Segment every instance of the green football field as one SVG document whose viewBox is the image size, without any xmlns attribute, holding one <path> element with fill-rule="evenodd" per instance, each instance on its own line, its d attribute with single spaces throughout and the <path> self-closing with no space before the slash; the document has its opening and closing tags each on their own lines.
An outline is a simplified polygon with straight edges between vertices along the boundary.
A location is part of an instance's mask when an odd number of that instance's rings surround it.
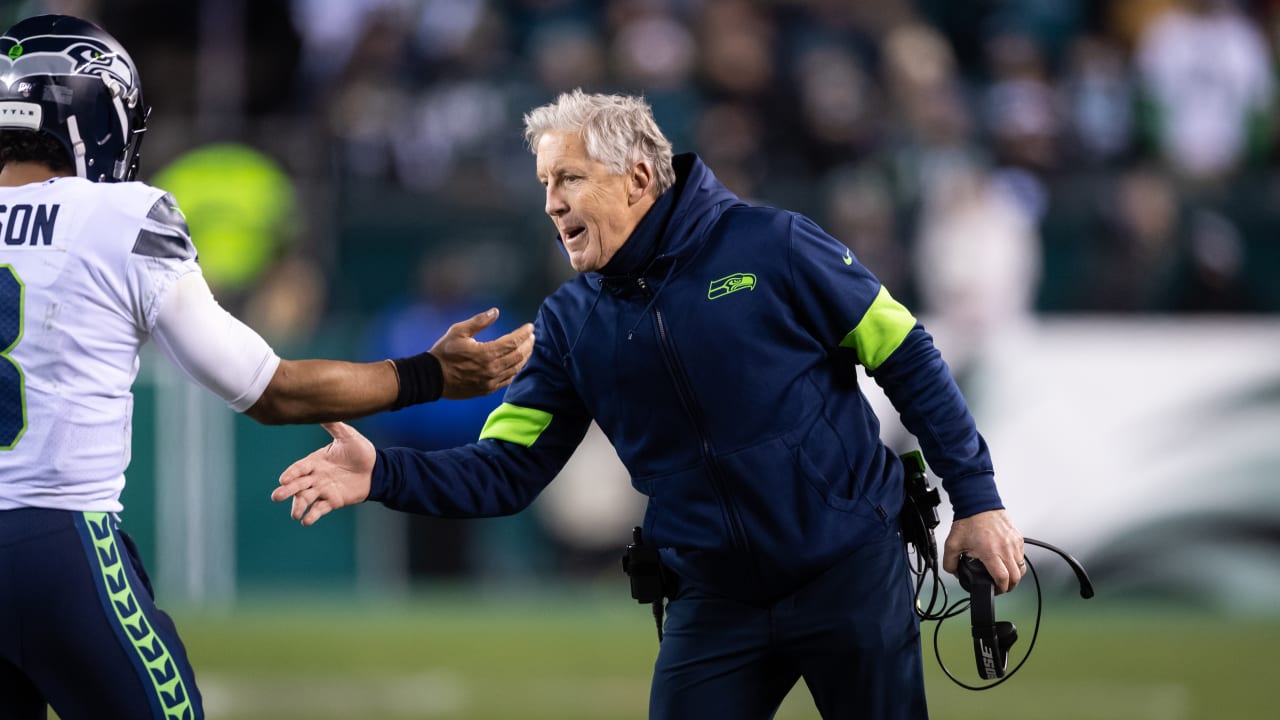
<svg viewBox="0 0 1280 720">
<path fill-rule="evenodd" d="M 593 592 L 538 593 L 520 601 L 474 591 L 424 594 L 401 602 L 361 602 L 292 595 L 243 603 L 231 614 L 174 612 L 194 660 L 210 720 L 274 720 L 346 718 L 397 720 L 419 718 L 603 720 L 646 717 L 647 679 L 658 646 L 648 608 Z M 933 719 L 1038 718 L 1042 719 L 1189 720 L 1277 717 L 1273 696 L 1280 687 L 1280 618 L 1233 619 L 1204 613 L 1056 597 L 1048 599 L 1037 648 L 1024 669 L 1006 685 L 980 693 L 957 688 L 942 675 L 932 654 L 932 624 L 926 625 L 926 667 Z M 977 683 L 966 614 L 943 625 L 942 657 L 963 680 Z M 817 717 L 802 684 L 789 696 L 777 718 L 789 719 Z M 998 616 L 1018 623 L 1022 649 L 1032 633 L 1033 608 L 998 608 Z"/>
</svg>

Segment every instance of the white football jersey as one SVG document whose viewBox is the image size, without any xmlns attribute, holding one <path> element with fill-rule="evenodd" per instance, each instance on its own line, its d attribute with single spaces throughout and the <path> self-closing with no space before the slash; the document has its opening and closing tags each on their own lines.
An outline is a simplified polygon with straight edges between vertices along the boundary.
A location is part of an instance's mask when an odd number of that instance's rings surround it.
<svg viewBox="0 0 1280 720">
<path fill-rule="evenodd" d="M 0 189 L 0 509 L 28 506 L 87 511 L 117 512 L 131 445 L 132 385 L 139 369 L 139 350 L 154 328 L 162 299 L 180 277 L 200 271 L 185 221 L 171 195 L 142 183 L 95 183 L 79 178 L 59 178 L 42 183 Z"/>
</svg>

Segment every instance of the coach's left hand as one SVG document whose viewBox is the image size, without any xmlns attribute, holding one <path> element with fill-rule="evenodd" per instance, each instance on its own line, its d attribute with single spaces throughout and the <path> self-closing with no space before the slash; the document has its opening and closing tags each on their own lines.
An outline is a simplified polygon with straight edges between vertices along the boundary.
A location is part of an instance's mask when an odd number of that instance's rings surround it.
<svg viewBox="0 0 1280 720">
<path fill-rule="evenodd" d="M 282 473 L 279 479 L 280 486 L 273 491 L 271 498 L 275 503 L 292 498 L 291 517 L 306 526 L 312 525 L 321 517 L 334 510 L 366 500 L 370 491 L 372 472 L 376 458 L 375 448 L 370 441 L 349 425 L 340 422 L 322 424 L 333 438 L 333 442 L 321 449 L 294 463 Z"/>
<path fill-rule="evenodd" d="M 998 593 L 1008 592 L 1016 586 L 1026 571 L 1023 539 L 1021 534 L 1014 526 L 1004 509 L 996 509 L 953 521 L 944 547 L 943 566 L 946 571 L 955 574 L 957 570 L 959 557 L 963 554 L 981 561 L 992 578 Z"/>
</svg>

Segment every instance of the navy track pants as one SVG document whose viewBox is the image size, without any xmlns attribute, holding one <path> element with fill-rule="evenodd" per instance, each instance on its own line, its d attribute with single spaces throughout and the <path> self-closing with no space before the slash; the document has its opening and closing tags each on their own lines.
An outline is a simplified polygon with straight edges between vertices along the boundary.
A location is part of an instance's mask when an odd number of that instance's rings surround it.
<svg viewBox="0 0 1280 720">
<path fill-rule="evenodd" d="M 922 720 L 927 717 L 919 627 L 908 563 L 900 535 L 896 531 L 855 551 L 805 586 L 768 607 L 752 606 L 682 587 L 669 604 L 651 689 L 650 720 L 704 720 L 708 718 L 732 718 L 736 720 L 770 720 L 797 681 L 803 678 L 824 720 Z"/>
<path fill-rule="evenodd" d="M 186 652 L 169 617 L 155 606 L 150 584 L 131 539 L 118 530 L 112 514 L 29 508 L 0 510 L 0 720 L 44 720 L 48 704 L 65 720 L 200 720 L 204 712 Z"/>
</svg>

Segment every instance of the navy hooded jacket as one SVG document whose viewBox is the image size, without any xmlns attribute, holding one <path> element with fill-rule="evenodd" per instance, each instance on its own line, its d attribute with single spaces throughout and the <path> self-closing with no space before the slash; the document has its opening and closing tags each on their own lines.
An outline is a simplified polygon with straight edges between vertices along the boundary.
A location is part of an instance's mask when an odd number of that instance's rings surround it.
<svg viewBox="0 0 1280 720">
<path fill-rule="evenodd" d="M 676 156 L 677 178 L 601 272 L 580 273 L 545 300 L 535 321 L 536 349 L 474 444 L 434 452 L 393 448 L 377 451 L 370 498 L 394 509 L 444 517 L 497 516 L 521 511 L 558 474 L 594 419 L 609 438 L 639 491 L 649 497 L 643 536 L 660 547 L 667 568 L 702 590 L 748 602 L 767 602 L 789 593 L 864 543 L 892 531 L 903 500 L 903 469 L 895 454 L 880 441 L 878 421 L 858 387 L 857 362 L 883 388 L 948 493 L 957 519 L 1001 507 L 988 450 L 949 371 L 923 327 L 840 242 L 798 213 L 746 204 L 724 187 L 695 155 Z"/>
</svg>

